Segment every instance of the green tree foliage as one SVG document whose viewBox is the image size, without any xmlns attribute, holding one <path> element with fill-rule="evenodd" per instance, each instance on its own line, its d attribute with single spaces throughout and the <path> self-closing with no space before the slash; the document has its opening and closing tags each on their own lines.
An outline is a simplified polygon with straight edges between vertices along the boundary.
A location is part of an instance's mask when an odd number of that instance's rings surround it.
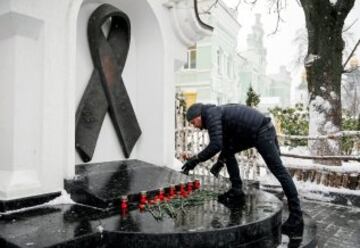
<svg viewBox="0 0 360 248">
<path fill-rule="evenodd" d="M 308 123 L 309 117 L 308 108 L 305 108 L 303 104 L 296 104 L 295 107 L 284 108 L 276 107 L 268 110 L 280 124 L 282 132 L 287 135 L 295 135 L 308 136 L 309 131 L 309 127 Z M 360 130 L 360 115 L 357 117 L 352 116 L 347 112 L 343 109 L 342 124 L 342 130 L 346 131 L 349 130 Z M 347 155 L 351 154 L 354 143 L 354 138 L 350 137 L 343 137 L 341 141 L 342 150 L 341 151 L 343 155 Z M 293 141 L 286 140 L 284 145 L 295 146 L 307 146 L 307 140 L 291 140 Z"/>
<path fill-rule="evenodd" d="M 260 95 L 256 94 L 256 93 L 251 86 L 250 86 L 247 93 L 246 105 L 252 107 L 257 107 L 257 106 L 260 102 Z"/>
<path fill-rule="evenodd" d="M 345 130 L 360 130 L 360 114 L 357 118 L 355 117 L 350 115 L 348 111 L 347 113 L 344 109 L 343 111 L 342 122 L 342 129 Z M 343 137 L 342 140 L 342 153 L 345 155 L 350 155 L 352 151 L 352 149 L 354 145 L 354 139 L 350 137 Z"/>
<path fill-rule="evenodd" d="M 309 116 L 308 109 L 302 104 L 300 103 L 295 105 L 295 107 L 284 108 L 276 107 L 272 109 L 269 109 L 270 112 L 276 119 L 280 124 L 282 132 L 286 135 L 298 135 L 307 136 L 309 131 Z M 306 140 L 297 141 L 291 140 L 293 141 L 285 141 L 285 145 L 295 146 L 304 145 L 308 145 Z"/>
</svg>

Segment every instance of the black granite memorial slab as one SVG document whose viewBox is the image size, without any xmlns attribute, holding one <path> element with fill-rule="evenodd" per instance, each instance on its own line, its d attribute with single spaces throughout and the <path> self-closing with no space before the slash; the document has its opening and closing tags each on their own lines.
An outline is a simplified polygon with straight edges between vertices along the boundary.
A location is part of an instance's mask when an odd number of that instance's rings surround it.
<svg viewBox="0 0 360 248">
<path fill-rule="evenodd" d="M 266 247 L 275 247 L 279 242 L 282 203 L 276 198 L 270 194 L 258 191 L 248 191 L 246 203 L 236 208 L 229 208 L 214 200 L 205 201 L 203 205 L 189 207 L 175 218 L 167 217 L 160 221 L 155 220 L 149 212 L 145 211 L 133 210 L 123 216 L 119 211 L 107 211 L 79 205 L 63 205 L 33 209 L 23 212 L 0 216 L 0 247 L 145 247 L 260 247 L 254 244 Z"/>
<path fill-rule="evenodd" d="M 244 204 L 234 208 L 229 208 L 215 200 L 206 201 L 204 205 L 192 207 L 184 213 L 181 212 L 175 219 L 168 217 L 160 221 L 155 220 L 150 213 L 146 212 L 132 211 L 126 216 L 116 215 L 102 220 L 103 225 L 107 233 L 108 245 L 116 244 L 122 247 L 265 247 L 276 247 L 280 242 L 281 215 L 282 203 L 273 195 L 255 190 L 247 191 L 247 198 Z"/>
<path fill-rule="evenodd" d="M 204 205 L 188 207 L 185 213 L 181 213 L 175 218 L 165 217 L 157 222 L 150 213 L 146 211 L 133 210 L 123 216 L 119 211 L 106 211 L 81 205 L 61 205 L 35 208 L 22 212 L 0 216 L 0 247 L 4 248 L 15 247 L 22 248 L 65 247 L 88 247 L 92 248 L 123 247 L 209 247 L 277 247 L 281 239 L 280 232 L 282 203 L 274 196 L 268 193 L 255 190 L 249 190 L 245 203 L 235 208 L 229 208 L 214 200 L 205 201 Z M 316 247 L 315 230 L 315 223 L 305 214 L 305 228 L 302 238 L 288 238 L 283 236 L 283 241 L 280 247 Z"/>
<path fill-rule="evenodd" d="M 51 200 L 57 197 L 61 194 L 60 192 L 57 192 L 53 193 L 45 194 L 23 198 L 11 200 L 5 200 L 7 201 L 0 200 L 0 212 L 4 212 L 23 208 L 30 207 L 42 204 Z"/>
<path fill-rule="evenodd" d="M 279 244 L 283 247 L 316 247 L 316 227 L 309 217 L 305 215 L 305 227 L 302 237 L 281 237 L 282 210 L 282 202 L 274 195 L 257 189 L 257 183 L 248 182 L 244 185 L 246 196 L 244 202 L 234 206 L 226 206 L 214 199 L 204 198 L 204 202 L 200 205 L 192 205 L 180 209 L 175 216 L 164 215 L 162 219 L 156 219 L 151 212 L 129 207 L 128 211 L 123 211 L 119 202 L 122 195 L 127 195 L 136 203 L 140 191 L 155 192 L 160 188 L 165 188 L 172 184 L 178 184 L 183 181 L 188 181 L 192 178 L 172 170 L 136 160 L 123 161 L 76 166 L 76 179 L 66 182 L 66 187 L 73 199 L 86 205 L 71 204 L 41 207 L 25 210 L 21 212 L 0 215 L 0 248 L 15 247 L 19 248 L 40 247 L 88 247 L 92 248 L 125 247 L 142 247 L 146 248 L 157 247 L 207 247 L 248 247 L 276 248 Z M 223 190 L 227 186 L 226 182 L 219 185 L 210 177 L 202 176 L 202 189 L 218 192 Z"/>
<path fill-rule="evenodd" d="M 70 193 L 73 200 L 77 202 L 101 208 L 112 208 L 120 205 L 122 195 L 127 195 L 130 202 L 137 200 L 138 196 L 141 191 L 147 191 L 150 195 L 155 193 L 159 188 L 166 188 L 173 184 L 177 184 L 189 181 L 191 178 L 180 173 L 165 167 L 156 166 L 152 164 L 137 160 L 120 161 L 80 165 L 76 165 L 76 179 L 65 182 L 65 188 Z"/>
<path fill-rule="evenodd" d="M 87 207 L 74 205 L 61 205 L 50 207 L 41 207 L 22 212 L 0 216 L 0 247 L 33 247 L 101 247 L 96 244 L 102 243 L 101 234 L 98 229 L 99 223 L 99 219 L 89 220 L 89 216 L 93 216 L 96 214 L 101 214 L 101 211 L 96 210 Z"/>
</svg>

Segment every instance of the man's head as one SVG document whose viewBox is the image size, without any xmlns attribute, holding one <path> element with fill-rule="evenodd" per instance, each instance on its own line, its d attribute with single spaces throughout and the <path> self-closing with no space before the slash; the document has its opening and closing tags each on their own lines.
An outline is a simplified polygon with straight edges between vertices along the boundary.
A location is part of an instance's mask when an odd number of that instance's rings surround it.
<svg viewBox="0 0 360 248">
<path fill-rule="evenodd" d="M 197 128 L 199 128 L 201 129 L 203 125 L 202 124 L 201 113 L 203 105 L 202 103 L 196 103 L 192 105 L 188 108 L 186 115 L 186 118 L 188 122 L 189 122 Z"/>
</svg>

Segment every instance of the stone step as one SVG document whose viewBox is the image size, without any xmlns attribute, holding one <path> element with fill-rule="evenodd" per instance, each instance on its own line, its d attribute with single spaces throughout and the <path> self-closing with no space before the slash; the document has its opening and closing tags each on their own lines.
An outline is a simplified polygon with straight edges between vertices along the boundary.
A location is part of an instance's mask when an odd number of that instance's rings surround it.
<svg viewBox="0 0 360 248">
<path fill-rule="evenodd" d="M 178 211 L 175 219 L 165 214 L 162 220 L 156 220 L 150 212 L 137 209 L 130 209 L 125 213 L 116 208 L 109 208 L 105 210 L 77 204 L 46 206 L 26 210 L 21 212 L 0 216 L 0 247 L 18 247 L 22 248 L 35 247 L 39 248 L 48 247 L 82 247 L 97 248 L 126 247 L 130 248 L 141 247 L 147 248 L 154 247 L 194 248 L 199 247 L 240 247 L 244 248 L 255 247 L 270 248 L 281 247 L 296 247 L 309 248 L 316 247 L 316 226 L 309 216 L 305 215 L 305 227 L 301 237 L 293 237 L 281 236 L 281 223 L 287 218 L 287 213 L 282 215 L 283 204 L 278 198 L 269 193 L 249 187 L 245 192 L 246 196 L 244 203 L 234 206 L 225 205 L 214 199 L 206 200 L 202 205 L 190 206 L 183 210 Z M 94 185 L 93 192 L 101 196 L 102 191 L 100 186 L 96 184 L 97 180 L 104 180 L 105 176 L 98 176 L 100 173 L 111 177 L 110 166 L 115 172 L 128 170 L 127 181 L 135 180 L 130 175 L 149 173 L 145 168 L 151 168 L 155 172 L 159 169 L 152 165 L 135 161 L 125 163 L 121 162 L 111 163 L 109 167 L 103 170 L 101 165 L 97 164 L 86 168 L 77 167 L 81 171 L 77 180 L 81 178 L 94 181 L 82 189 L 80 183 L 77 187 L 84 191 Z M 184 176 L 156 180 L 150 174 L 151 184 L 144 183 L 137 177 L 135 182 L 148 188 L 162 186 L 168 183 L 176 183 L 172 178 L 182 181 Z M 125 183 L 120 187 L 113 185 L 122 194 L 138 191 L 140 186 L 127 187 Z M 170 175 L 179 173 L 163 168 Z M 119 182 L 123 182 L 125 178 L 121 177 Z M 107 180 L 104 184 L 111 187 Z M 110 198 L 109 203 L 114 199 Z M 132 167 L 130 163 L 134 163 Z"/>
<path fill-rule="evenodd" d="M 100 208 L 113 208 L 120 205 L 122 195 L 127 195 L 130 203 L 138 200 L 139 192 L 146 191 L 149 196 L 153 195 L 161 188 L 165 189 L 169 187 L 173 184 L 177 185 L 181 183 L 191 181 L 191 177 L 165 167 L 162 167 L 138 160 L 126 160 L 124 161 L 119 161 L 100 163 L 76 165 L 76 176 L 74 180 L 69 180 L 65 181 L 65 188 L 70 194 L 72 199 L 76 202 Z"/>
<path fill-rule="evenodd" d="M 92 247 L 100 248 L 123 247 L 133 248 L 138 247 L 148 248 L 155 247 L 179 248 L 212 247 L 251 247 L 274 248 L 280 243 L 281 209 L 283 204 L 271 194 L 255 190 L 246 192 L 247 196 L 245 203 L 238 206 L 230 208 L 220 203 L 215 199 L 205 201 L 203 205 L 185 207 L 184 211 L 179 209 L 175 218 L 171 218 L 166 214 L 162 220 L 156 220 L 149 211 L 142 212 L 137 209 L 131 210 L 125 214 L 113 210 L 107 211 L 78 204 L 49 206 L 29 210 L 0 217 L 0 247 L 18 247 L 22 248 L 35 247 L 39 248 L 48 247 Z"/>
</svg>

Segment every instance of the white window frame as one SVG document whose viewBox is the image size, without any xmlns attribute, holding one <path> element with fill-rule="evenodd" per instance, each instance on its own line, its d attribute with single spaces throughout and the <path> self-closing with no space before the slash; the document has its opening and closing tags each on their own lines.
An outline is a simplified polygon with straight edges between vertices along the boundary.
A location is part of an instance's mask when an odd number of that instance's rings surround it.
<svg viewBox="0 0 360 248">
<path fill-rule="evenodd" d="M 192 47 L 187 50 L 187 60 L 184 66 L 184 69 L 187 70 L 192 70 L 197 68 L 197 49 L 196 47 Z M 193 52 L 195 55 L 195 59 L 193 60 L 191 55 L 192 55 Z"/>
</svg>

